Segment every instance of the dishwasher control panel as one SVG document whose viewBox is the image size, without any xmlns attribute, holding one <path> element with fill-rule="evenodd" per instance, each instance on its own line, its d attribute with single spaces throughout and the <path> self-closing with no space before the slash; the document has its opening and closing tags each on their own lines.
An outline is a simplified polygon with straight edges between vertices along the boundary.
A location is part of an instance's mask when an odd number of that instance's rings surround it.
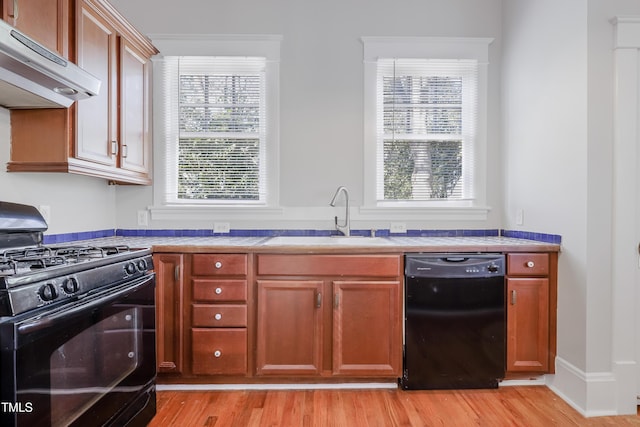
<svg viewBox="0 0 640 427">
<path fill-rule="evenodd" d="M 405 255 L 405 275 L 409 277 L 429 277 L 452 278 L 477 277 L 505 276 L 505 259 L 503 254 L 485 253 L 481 254 L 455 253 L 409 253 Z"/>
</svg>

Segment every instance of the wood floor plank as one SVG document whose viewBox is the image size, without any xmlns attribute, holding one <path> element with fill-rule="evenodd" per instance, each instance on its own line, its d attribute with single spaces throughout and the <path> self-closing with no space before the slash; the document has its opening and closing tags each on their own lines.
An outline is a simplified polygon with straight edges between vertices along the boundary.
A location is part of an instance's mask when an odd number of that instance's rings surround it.
<svg viewBox="0 0 640 427">
<path fill-rule="evenodd" d="M 640 426 L 640 418 L 636 415 L 628 416 L 585 418 L 545 386 L 527 387 L 504 387 L 493 390 L 427 390 L 415 391 L 393 390 L 300 390 L 200 391 L 159 391 L 157 401 L 158 409 L 157 414 L 148 427 L 245 427 L 249 426 L 264 427 L 387 427 L 406 426 L 410 427 L 437 426 L 523 427 L 554 426 L 566 427 Z"/>
</svg>

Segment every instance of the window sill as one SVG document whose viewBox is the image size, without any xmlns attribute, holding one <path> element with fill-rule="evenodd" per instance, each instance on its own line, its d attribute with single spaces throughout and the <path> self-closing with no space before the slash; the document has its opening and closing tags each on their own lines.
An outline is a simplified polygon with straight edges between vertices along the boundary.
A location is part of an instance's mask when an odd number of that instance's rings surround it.
<svg viewBox="0 0 640 427">
<path fill-rule="evenodd" d="M 486 220 L 491 209 L 487 206 L 410 206 L 372 206 L 359 208 L 359 213 L 364 219 L 365 215 L 369 219 L 402 220 L 436 220 L 459 221 L 467 220 L 478 221 Z"/>
<path fill-rule="evenodd" d="M 253 220 L 258 215 L 262 218 L 277 217 L 281 217 L 284 209 L 264 206 L 252 206 L 248 205 L 240 206 L 209 206 L 187 205 L 180 206 L 153 206 L 149 208 L 152 220 L 210 220 L 217 216 L 232 217 L 239 220 Z"/>
</svg>

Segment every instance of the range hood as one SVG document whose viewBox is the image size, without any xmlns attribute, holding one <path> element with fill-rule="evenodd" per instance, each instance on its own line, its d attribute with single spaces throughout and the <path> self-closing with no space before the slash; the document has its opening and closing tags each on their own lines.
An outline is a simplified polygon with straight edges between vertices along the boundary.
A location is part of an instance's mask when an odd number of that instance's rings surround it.
<svg viewBox="0 0 640 427">
<path fill-rule="evenodd" d="M 67 108 L 77 100 L 89 98 L 98 94 L 100 89 L 101 81 L 69 61 L 56 54 L 17 30 L 0 19 L 0 106 L 11 109 L 52 108 Z"/>
</svg>

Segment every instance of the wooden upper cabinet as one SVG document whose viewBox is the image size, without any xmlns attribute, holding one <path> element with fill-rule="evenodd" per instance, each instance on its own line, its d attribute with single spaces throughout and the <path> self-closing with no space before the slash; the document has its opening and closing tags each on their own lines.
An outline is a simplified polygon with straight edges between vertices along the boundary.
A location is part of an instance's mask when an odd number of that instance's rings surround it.
<svg viewBox="0 0 640 427">
<path fill-rule="evenodd" d="M 79 66 L 102 81 L 99 95 L 83 101 L 77 105 L 77 136 L 75 158 L 112 166 L 117 166 L 117 75 L 117 39 L 116 32 L 113 26 L 87 4 L 82 1 L 77 20 L 77 33 L 78 37 L 77 54 L 77 61 Z"/>
<path fill-rule="evenodd" d="M 67 58 L 68 52 L 69 16 L 69 0 L 2 0 L 2 6 L 3 20 L 49 49 Z"/>
<path fill-rule="evenodd" d="M 6 169 L 11 172 L 68 172 L 104 178 L 112 182 L 147 185 L 151 183 L 150 168 L 151 144 L 150 130 L 151 126 L 150 59 L 157 51 L 150 41 L 129 24 L 106 0 L 78 0 L 74 3 L 72 34 L 75 46 L 71 53 L 78 65 L 101 80 L 100 95 L 88 99 L 77 101 L 70 109 L 11 110 L 11 158 Z"/>
<path fill-rule="evenodd" d="M 120 138 L 122 142 L 120 149 L 121 168 L 133 172 L 148 173 L 150 166 L 150 151 L 149 110 L 147 102 L 150 98 L 149 91 L 150 60 L 133 44 L 126 39 L 120 38 L 120 68 L 119 72 L 120 80 Z"/>
</svg>

